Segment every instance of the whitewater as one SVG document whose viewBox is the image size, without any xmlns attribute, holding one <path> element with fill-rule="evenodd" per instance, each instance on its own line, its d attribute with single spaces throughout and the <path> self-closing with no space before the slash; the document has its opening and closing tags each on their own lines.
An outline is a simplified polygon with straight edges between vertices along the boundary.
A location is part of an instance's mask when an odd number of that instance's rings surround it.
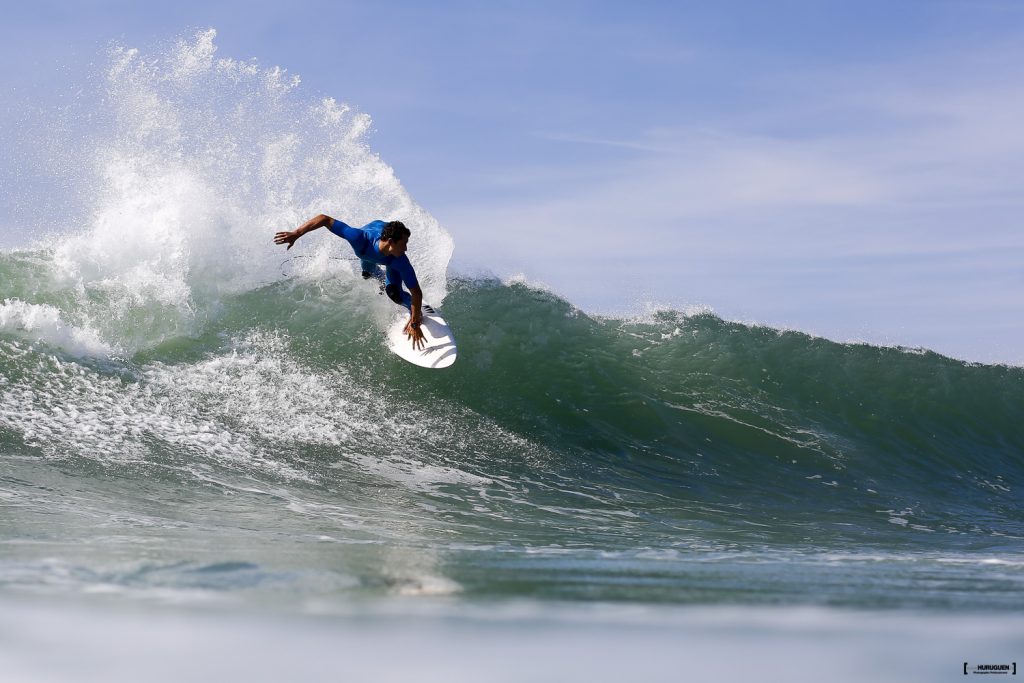
<svg viewBox="0 0 1024 683">
<path fill-rule="evenodd" d="M 790 681 L 795 660 L 812 680 L 936 680 L 974 662 L 1009 663 L 1024 657 L 1024 369 L 958 361 L 928 351 L 835 342 L 801 333 L 725 321 L 708 311 L 655 310 L 633 317 L 598 316 L 525 281 L 463 276 L 447 271 L 456 244 L 369 145 L 370 117 L 333 98 L 310 96 L 286 70 L 218 56 L 211 29 L 154 52 L 112 47 L 93 96 L 58 112 L 63 161 L 55 166 L 80 211 L 57 229 L 39 224 L 30 246 L 0 252 L 0 669 L 18 681 L 241 680 L 680 680 L 685 677 Z M 411 367 L 387 352 L 383 336 L 396 307 L 362 279 L 346 242 L 318 230 L 286 254 L 271 237 L 323 212 L 357 225 L 376 219 L 402 219 L 412 231 L 409 253 L 426 295 L 457 331 L 460 361 L 444 372 Z"/>
</svg>

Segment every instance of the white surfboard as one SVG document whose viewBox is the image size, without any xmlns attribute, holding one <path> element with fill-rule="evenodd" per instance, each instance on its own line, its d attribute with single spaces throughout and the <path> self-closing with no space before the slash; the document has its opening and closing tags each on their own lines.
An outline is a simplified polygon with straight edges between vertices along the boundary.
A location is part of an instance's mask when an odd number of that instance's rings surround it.
<svg viewBox="0 0 1024 683">
<path fill-rule="evenodd" d="M 425 304 L 421 307 L 423 315 L 420 328 L 424 337 L 424 345 L 420 350 L 414 349 L 411 341 L 404 331 L 409 316 L 404 312 L 389 328 L 387 334 L 388 347 L 395 354 L 409 362 L 421 367 L 430 368 L 443 368 L 451 366 L 457 358 L 457 349 L 452 330 L 436 310 Z"/>
</svg>

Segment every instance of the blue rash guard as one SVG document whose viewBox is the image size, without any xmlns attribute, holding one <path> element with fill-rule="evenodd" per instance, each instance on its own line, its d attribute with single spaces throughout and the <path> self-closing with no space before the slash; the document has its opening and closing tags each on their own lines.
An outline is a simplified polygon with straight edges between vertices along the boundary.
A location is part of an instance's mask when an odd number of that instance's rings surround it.
<svg viewBox="0 0 1024 683">
<path fill-rule="evenodd" d="M 379 247 L 380 235 L 387 222 L 379 220 L 374 221 L 360 228 L 354 228 L 338 220 L 334 220 L 328 228 L 331 232 L 348 241 L 356 254 L 360 258 L 363 272 L 379 276 L 378 264 L 385 267 L 384 286 L 389 296 L 398 303 L 396 296 L 400 297 L 401 305 L 411 309 L 412 297 L 400 288 L 403 282 L 408 289 L 419 287 L 414 269 L 406 255 L 399 257 L 381 255 Z"/>
</svg>

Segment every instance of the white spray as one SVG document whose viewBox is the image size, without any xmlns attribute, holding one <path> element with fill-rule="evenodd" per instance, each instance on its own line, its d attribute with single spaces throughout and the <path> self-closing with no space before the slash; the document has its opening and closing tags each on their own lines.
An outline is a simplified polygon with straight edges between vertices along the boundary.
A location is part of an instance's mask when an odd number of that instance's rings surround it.
<svg viewBox="0 0 1024 683">
<path fill-rule="evenodd" d="M 378 219 L 402 219 L 415 234 L 409 250 L 427 299 L 437 305 L 446 295 L 446 268 L 454 246 L 450 237 L 406 192 L 392 171 L 364 142 L 371 119 L 332 99 L 311 99 L 301 94 L 299 79 L 278 68 L 264 69 L 254 63 L 217 58 L 212 28 L 152 58 L 134 49 L 114 48 L 105 81 L 101 121 L 82 141 L 81 183 L 87 185 L 92 210 L 48 246 L 59 288 L 75 292 L 76 310 L 61 312 L 66 323 L 100 336 L 90 348 L 114 348 L 129 353 L 175 336 L 192 334 L 218 312 L 224 297 L 238 294 L 279 278 L 284 251 L 270 239 L 276 231 L 291 229 L 316 213 L 327 213 L 356 225 Z M 350 255 L 347 244 L 325 232 L 300 244 L 300 253 Z"/>
</svg>

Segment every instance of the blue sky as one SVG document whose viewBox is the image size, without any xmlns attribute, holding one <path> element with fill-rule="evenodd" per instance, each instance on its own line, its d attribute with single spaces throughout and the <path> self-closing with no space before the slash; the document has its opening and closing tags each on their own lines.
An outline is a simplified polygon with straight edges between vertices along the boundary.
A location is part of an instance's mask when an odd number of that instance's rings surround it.
<svg viewBox="0 0 1024 683">
<path fill-rule="evenodd" d="M 590 312 L 637 313 L 649 306 L 707 306 L 726 318 L 784 326 L 838 339 L 921 346 L 966 359 L 1024 364 L 1024 69 L 1024 3 L 1015 1 L 763 2 L 182 2 L 166 7 L 134 2 L 5 2 L 0 44 L 8 88 L 0 119 L 9 132 L 25 109 L 73 96 L 111 41 L 146 50 L 208 27 L 217 28 L 217 54 L 296 72 L 310 97 L 332 96 L 373 116 L 372 146 L 394 169 L 412 195 L 453 234 L 456 271 L 516 274 L 549 286 Z M 25 208 L 6 203 L 3 245 L 19 245 Z"/>
</svg>

